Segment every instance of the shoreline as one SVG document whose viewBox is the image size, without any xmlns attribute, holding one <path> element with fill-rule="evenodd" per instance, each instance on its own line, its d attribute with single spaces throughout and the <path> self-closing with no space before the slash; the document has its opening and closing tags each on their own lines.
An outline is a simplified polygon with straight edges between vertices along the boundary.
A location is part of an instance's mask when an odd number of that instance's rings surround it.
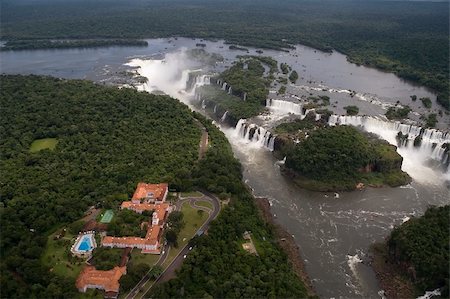
<svg viewBox="0 0 450 299">
<path fill-rule="evenodd" d="M 275 221 L 270 210 L 270 203 L 266 198 L 254 196 L 255 203 L 261 215 L 265 222 L 269 224 L 273 227 L 276 240 L 281 249 L 285 252 L 288 257 L 288 259 L 292 266 L 294 272 L 304 284 L 307 290 L 308 296 L 317 296 L 308 274 L 307 274 L 303 260 L 301 256 L 300 248 L 296 244 L 294 238 L 282 227 Z"/>
<path fill-rule="evenodd" d="M 406 277 L 396 265 L 390 262 L 387 256 L 387 247 L 385 241 L 381 242 L 371 244 L 369 251 L 370 255 L 370 260 L 369 264 L 375 273 L 380 288 L 384 291 L 384 295 L 389 299 L 416 298 L 418 294 L 411 280 Z"/>
</svg>

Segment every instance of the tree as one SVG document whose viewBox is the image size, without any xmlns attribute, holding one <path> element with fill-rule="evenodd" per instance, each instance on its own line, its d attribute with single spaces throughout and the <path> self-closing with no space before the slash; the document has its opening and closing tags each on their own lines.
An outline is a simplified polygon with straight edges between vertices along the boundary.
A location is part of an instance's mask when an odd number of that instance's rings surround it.
<svg viewBox="0 0 450 299">
<path fill-rule="evenodd" d="M 177 237 L 178 239 L 178 233 L 172 229 L 167 229 L 165 233 L 165 238 L 168 244 L 175 247 L 178 247 Z"/>
<path fill-rule="evenodd" d="M 184 215 L 183 214 L 181 211 L 172 211 L 174 212 L 170 213 L 167 219 L 167 223 L 170 228 L 177 233 L 179 233 L 183 227 L 184 227 L 185 223 L 183 220 Z"/>
</svg>

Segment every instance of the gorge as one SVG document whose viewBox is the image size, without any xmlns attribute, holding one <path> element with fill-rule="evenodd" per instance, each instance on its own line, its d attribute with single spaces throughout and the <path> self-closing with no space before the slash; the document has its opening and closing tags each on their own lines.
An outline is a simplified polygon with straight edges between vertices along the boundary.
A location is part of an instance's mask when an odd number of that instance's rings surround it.
<svg viewBox="0 0 450 299">
<path fill-rule="evenodd" d="M 138 89 L 153 92 L 163 92 L 182 101 L 197 111 L 204 113 L 203 109 L 214 118 L 232 145 L 234 154 L 242 162 L 244 180 L 252 188 L 255 195 L 268 198 L 276 220 L 292 234 L 301 250 L 306 269 L 320 297 L 377 297 L 380 290 L 371 269 L 367 266 L 369 245 L 375 240 L 382 240 L 394 226 L 414 215 L 421 215 L 429 204 L 441 205 L 449 203 L 449 191 L 445 186 L 445 181 L 449 179 L 448 168 L 443 171 L 429 166 L 429 158 L 447 163 L 442 145 L 449 142 L 450 136 L 443 131 L 449 125 L 449 117 L 445 115 L 439 119 L 438 129 L 422 129 L 414 125 L 387 121 L 381 117 L 387 106 L 394 105 L 397 100 L 404 102 L 413 94 L 422 97 L 428 96 L 435 101 L 435 96 L 426 89 L 409 84 L 392 75 L 348 63 L 340 53 L 326 54 L 300 45 L 289 53 L 265 50 L 263 54 L 292 66 L 301 75 L 296 84 L 288 85 L 286 98 L 279 98 L 271 87 L 266 104 L 266 112 L 253 118 L 233 120 L 231 113 L 209 104 L 207 99 L 194 92 L 198 87 L 210 85 L 213 76 L 225 70 L 236 57 L 222 42 L 203 41 L 206 51 L 222 55 L 224 60 L 213 65 L 205 65 L 191 59 L 185 49 L 192 49 L 199 40 L 177 38 L 149 40 L 148 48 L 111 48 L 101 51 L 97 49 L 14 52 L 4 53 L 4 71 L 8 73 L 16 71 L 24 73 L 30 72 L 65 77 L 90 79 L 100 83 L 122 85 L 129 83 L 120 72 L 133 71 L 148 80 L 143 84 L 133 83 Z M 326 120 L 324 115 L 317 117 L 331 125 L 340 124 L 360 125 L 368 132 L 377 133 L 390 143 L 396 145 L 398 131 L 409 134 L 407 146 L 398 147 L 397 151 L 403 158 L 402 170 L 408 173 L 413 179 L 411 184 L 397 188 L 368 188 L 363 191 L 335 193 L 317 193 L 298 188 L 280 173 L 280 163 L 271 152 L 276 149 L 277 143 L 273 129 L 285 119 L 303 118 L 309 113 L 298 99 L 310 93 L 317 95 L 329 95 L 332 101 L 338 101 L 332 115 Z M 360 113 L 366 116 L 345 116 L 343 107 L 356 103 L 360 108 Z M 189 73 L 201 71 L 192 84 L 188 84 Z M 413 141 L 418 135 L 422 135 L 422 142 L 419 148 L 414 148 Z M 257 49 L 248 48 L 251 55 L 257 55 Z M 39 63 L 30 63 L 35 57 L 40 57 Z M 421 111 L 419 107 L 412 105 L 415 111 Z M 247 97 L 244 93 L 241 100 L 245 101 Z"/>
</svg>

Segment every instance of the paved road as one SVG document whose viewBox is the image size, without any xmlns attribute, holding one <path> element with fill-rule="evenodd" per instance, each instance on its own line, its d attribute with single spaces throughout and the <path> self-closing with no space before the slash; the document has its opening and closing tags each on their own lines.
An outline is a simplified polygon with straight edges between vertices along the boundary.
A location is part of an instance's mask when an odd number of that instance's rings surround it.
<svg viewBox="0 0 450 299">
<path fill-rule="evenodd" d="M 210 215 L 202 226 L 197 230 L 197 234 L 205 232 L 208 229 L 210 222 L 216 218 L 220 211 L 220 200 L 211 193 L 202 190 L 204 196 L 195 198 L 191 197 L 187 197 L 177 201 L 176 206 L 176 210 L 181 210 L 182 204 L 186 202 L 189 202 L 191 206 L 205 211 Z M 188 254 L 190 246 L 188 241 L 186 246 L 182 248 L 180 252 L 165 270 L 155 281 L 150 287 L 150 289 L 156 284 L 167 281 L 176 276 L 176 270 L 180 268 L 184 260 L 184 256 Z M 139 294 L 139 290 L 151 279 L 149 271 L 133 289 L 129 293 L 126 297 L 126 299 L 142 298 L 147 294 Z M 170 246 L 164 246 L 164 253 L 155 265 L 162 265 L 168 256 L 170 250 Z M 211 202 L 213 206 L 213 210 L 206 207 L 196 205 L 196 201 L 207 201 Z"/>
<path fill-rule="evenodd" d="M 142 286 L 144 286 L 149 279 L 151 279 L 150 273 L 153 267 L 151 267 L 151 268 L 147 273 L 138 283 L 128 294 L 125 298 L 128 299 L 133 299 L 138 293 Z M 163 264 L 167 257 L 169 253 L 170 249 L 170 247 L 164 244 L 163 249 L 163 253 L 155 264 L 155 265 L 160 266 Z M 136 250 L 138 249 L 133 249 Z"/>
</svg>

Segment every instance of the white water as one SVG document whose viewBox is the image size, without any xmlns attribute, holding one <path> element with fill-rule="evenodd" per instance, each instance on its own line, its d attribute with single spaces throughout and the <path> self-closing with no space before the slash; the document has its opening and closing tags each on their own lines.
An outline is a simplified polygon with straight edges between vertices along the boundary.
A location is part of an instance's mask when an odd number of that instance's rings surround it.
<svg viewBox="0 0 450 299">
<path fill-rule="evenodd" d="M 228 112 L 229 111 L 225 111 L 222 117 L 221 118 L 221 122 L 224 122 L 226 119 Z"/>
<path fill-rule="evenodd" d="M 263 162 L 270 158 L 266 149 L 273 150 L 275 138 L 268 130 L 275 119 L 280 119 L 286 112 L 270 108 L 271 114 L 264 116 L 267 121 L 262 127 L 242 118 L 234 128 L 221 127 L 235 150 L 240 156 L 246 170 L 243 174 L 254 188 L 272 195 L 271 204 L 278 215 L 284 215 L 279 220 L 297 233 L 301 233 L 299 242 L 305 242 L 302 249 L 310 261 L 306 261 L 306 267 L 314 277 L 320 277 L 313 281 L 315 285 L 331 288 L 327 291 L 318 289 L 319 294 L 345 294 L 342 296 L 362 296 L 371 290 L 379 291 L 373 283 L 368 283 L 366 266 L 361 263 L 363 253 L 358 250 L 373 241 L 375 235 L 379 238 L 386 235 L 396 222 L 400 223 L 405 216 L 413 214 L 410 207 L 401 208 L 388 204 L 393 200 L 401 200 L 408 193 L 406 204 L 412 202 L 416 205 L 419 200 L 415 197 L 410 198 L 410 194 L 416 192 L 416 184 L 411 190 L 396 188 L 388 191 L 389 195 L 385 197 L 383 190 L 367 190 L 363 193 L 340 194 L 340 199 L 329 197 L 324 203 L 318 196 L 292 188 L 272 169 Z M 418 162 L 417 158 L 406 155 L 401 151 L 407 147 L 399 149 L 399 153 L 404 157 L 404 168 L 417 181 L 435 186 L 439 180 L 433 179 L 442 174 Z M 174 81 L 159 85 L 149 79 L 149 84 L 142 89 L 151 91 L 152 86 L 178 98 L 189 104 L 189 95 L 181 81 L 189 72 L 189 65 L 185 70 L 181 70 L 181 76 L 174 76 Z M 396 130 L 390 128 L 390 124 L 377 123 L 372 126 L 372 130 L 381 125 L 380 133 L 383 138 L 395 142 Z M 377 199 L 377 204 L 368 211 L 361 209 L 360 205 L 369 204 L 372 199 L 367 201 L 364 195 L 378 194 L 384 194 Z M 135 65 L 141 65 L 140 74 L 146 73 L 151 74 L 156 72 L 145 68 L 155 68 L 163 66 L 153 63 L 143 63 L 135 61 Z M 426 131 L 423 137 L 432 140 L 439 137 L 439 133 Z M 348 123 L 364 123 L 356 118 L 342 120 Z M 426 170 L 430 172 L 422 175 L 428 179 L 422 180 L 416 174 Z M 168 61 L 170 56 L 166 55 L 166 65 L 174 66 Z M 416 132 L 417 129 L 409 127 L 408 132 Z M 364 197 L 357 201 L 348 197 Z M 249 129 L 256 129 L 252 137 Z M 264 169 L 259 172 L 259 164 Z M 224 81 L 221 87 L 227 87 Z M 174 86 L 182 88 L 176 91 Z M 299 108 L 291 106 L 290 110 Z M 348 252 L 357 253 L 351 256 Z M 436 149 L 436 157 L 440 154 Z M 403 125 L 401 130 L 407 130 Z M 348 207 L 345 201 L 349 201 Z M 262 177 L 264 182 L 259 181 Z M 326 240 L 337 240 L 332 242 Z"/>
<path fill-rule="evenodd" d="M 397 122 L 388 121 L 369 116 L 345 116 L 331 115 L 328 123 L 330 126 L 341 125 L 349 125 L 362 127 L 366 131 L 373 133 L 392 144 L 397 146 L 397 133 L 401 131 L 404 135 L 408 134 L 408 141 L 406 145 L 397 148 L 398 153 L 403 157 L 402 169 L 406 172 L 414 179 L 420 182 L 428 184 L 441 184 L 446 180 L 450 179 L 450 175 L 448 167 L 445 173 L 433 170 L 428 164 L 430 159 L 445 163 L 447 158 L 444 154 L 445 150 L 441 146 L 445 143 L 450 143 L 450 134 L 433 129 L 423 129 L 417 126 L 404 124 Z M 420 147 L 414 147 L 413 143 L 415 138 L 422 134 L 422 141 Z M 437 145 L 433 150 L 433 144 Z"/>
<path fill-rule="evenodd" d="M 441 294 L 440 290 L 438 289 L 432 291 L 428 291 L 423 295 L 416 298 L 418 299 L 429 299 L 435 296 L 440 296 Z"/>
<path fill-rule="evenodd" d="M 269 131 L 262 127 L 255 124 L 249 123 L 244 119 L 240 119 L 237 124 L 235 128 L 226 130 L 225 133 L 229 132 L 226 137 L 232 138 L 237 141 L 247 145 L 253 148 L 265 148 L 273 152 L 274 148 L 275 136 Z M 252 129 L 255 129 L 253 135 L 249 136 Z"/>
<path fill-rule="evenodd" d="M 266 107 L 267 107 L 275 113 L 285 114 L 289 114 L 290 113 L 300 115 L 304 115 L 303 110 L 303 105 L 288 101 L 279 100 L 273 99 L 267 99 L 266 102 Z"/>
</svg>

